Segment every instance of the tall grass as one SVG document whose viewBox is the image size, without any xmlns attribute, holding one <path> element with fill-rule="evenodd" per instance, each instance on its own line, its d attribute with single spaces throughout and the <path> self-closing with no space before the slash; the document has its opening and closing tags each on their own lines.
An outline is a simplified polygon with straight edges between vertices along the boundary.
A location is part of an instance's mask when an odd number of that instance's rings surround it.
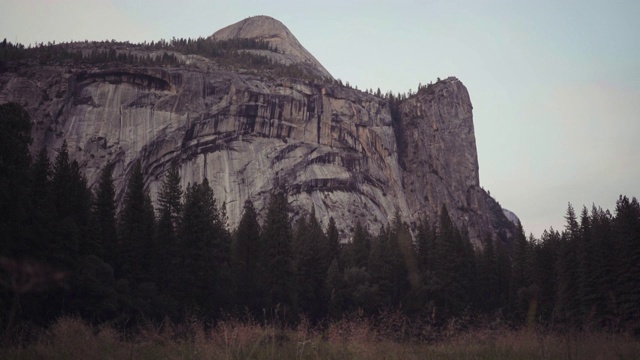
<svg viewBox="0 0 640 360">
<path fill-rule="evenodd" d="M 458 331 L 433 341 L 417 341 L 418 337 L 408 338 L 401 334 L 393 334 L 392 328 L 383 328 L 389 324 L 374 323 L 368 319 L 345 320 L 330 323 L 318 330 L 304 320 L 295 328 L 284 329 L 279 326 L 265 325 L 250 321 L 223 320 L 209 330 L 197 319 L 177 326 L 168 322 L 143 326 L 132 334 L 122 333 L 109 326 L 91 326 L 80 319 L 66 317 L 59 320 L 30 343 L 0 348 L 0 358 L 5 359 L 367 359 L 640 359 L 640 341 L 628 335 L 588 332 L 559 334 L 548 332 L 529 330 L 484 329 L 480 330 Z"/>
</svg>

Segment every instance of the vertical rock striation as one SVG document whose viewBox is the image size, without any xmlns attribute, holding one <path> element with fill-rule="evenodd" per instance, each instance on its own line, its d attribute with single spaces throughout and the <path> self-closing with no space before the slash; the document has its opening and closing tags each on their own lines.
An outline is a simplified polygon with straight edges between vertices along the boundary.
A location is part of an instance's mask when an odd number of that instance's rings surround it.
<svg viewBox="0 0 640 360">
<path fill-rule="evenodd" d="M 451 77 L 421 89 L 417 94 L 399 104 L 399 140 L 402 144 L 403 185 L 409 207 L 419 216 L 427 215 L 432 219 L 445 203 L 453 219 L 459 224 L 468 224 L 471 238 L 478 242 L 486 233 L 495 234 L 502 228 L 509 235 L 512 229 L 496 211 L 501 208 L 479 185 L 479 172 L 472 112 L 472 105 L 467 89 L 457 78 Z"/>
<path fill-rule="evenodd" d="M 22 66 L 7 67 L 0 75 L 0 102 L 14 101 L 26 107 L 33 121 L 34 153 L 46 145 L 51 155 L 66 140 L 70 156 L 79 162 L 91 185 L 98 181 L 99 172 L 108 161 L 115 163 L 114 176 L 118 201 L 122 203 L 126 182 L 136 161 L 141 161 L 146 183 L 155 198 L 166 171 L 174 161 L 178 163 L 184 186 L 208 178 L 219 203 L 225 202 L 231 227 L 237 226 L 245 199 L 252 198 L 259 212 L 266 206 L 270 192 L 277 188 L 286 191 L 295 216 L 315 208 L 316 214 L 324 225 L 333 216 L 344 240 L 350 238 L 356 218 L 374 231 L 387 224 L 396 211 L 410 224 L 416 224 L 420 216 L 428 215 L 433 219 L 444 203 L 459 225 L 467 226 L 475 242 L 487 232 L 512 231 L 513 226 L 504 216 L 499 205 L 480 188 L 471 103 L 466 88 L 454 77 L 426 87 L 399 104 L 397 113 L 392 120 L 391 104 L 384 99 L 336 84 L 320 64 L 290 49 L 302 48 L 297 41 L 286 46 L 280 43 L 284 53 L 295 54 L 288 60 L 305 62 L 321 73 L 326 72 L 325 80 L 300 80 L 256 74 L 217 70 L 204 59 L 198 59 L 200 66 L 180 65 L 158 67 L 117 65 L 103 66 L 88 65 Z M 240 29 L 235 25 L 213 36 L 236 36 L 251 27 L 245 24 Z M 259 18 L 286 39 L 276 20 Z"/>
</svg>

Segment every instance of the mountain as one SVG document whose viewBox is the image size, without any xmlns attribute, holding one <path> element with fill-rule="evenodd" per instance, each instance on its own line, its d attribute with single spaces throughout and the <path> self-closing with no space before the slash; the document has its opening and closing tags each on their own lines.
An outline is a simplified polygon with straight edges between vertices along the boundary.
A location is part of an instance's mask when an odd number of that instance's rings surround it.
<svg viewBox="0 0 640 360">
<path fill-rule="evenodd" d="M 346 87 L 336 81 L 278 20 L 261 16 L 249 18 L 220 30 L 205 39 L 138 44 L 105 42 L 60 44 L 30 49 L 12 49 L 0 64 L 0 102 L 16 101 L 27 109 L 33 122 L 33 153 L 46 146 L 51 157 L 65 140 L 72 158 L 78 160 L 91 185 L 97 182 L 100 171 L 108 160 L 115 164 L 114 174 L 118 201 L 122 203 L 126 182 L 137 160 L 142 164 L 146 184 L 155 198 L 166 170 L 177 160 L 183 185 L 208 179 L 220 204 L 225 201 L 231 227 L 238 225 L 244 200 L 251 197 L 259 211 L 266 206 L 270 192 L 277 188 L 286 192 L 295 218 L 313 208 L 324 226 L 333 216 L 344 240 L 350 238 L 356 218 L 375 232 L 397 213 L 414 227 L 423 214 L 434 220 L 444 204 L 458 225 L 467 225 L 472 239 L 477 243 L 486 233 L 511 235 L 514 227 L 495 200 L 480 187 L 471 100 L 462 82 L 453 77 L 425 86 L 409 97 L 378 96 Z"/>
<path fill-rule="evenodd" d="M 253 39 L 267 42 L 273 48 L 278 51 L 258 50 L 245 50 L 252 53 L 266 56 L 275 61 L 284 65 L 288 65 L 295 64 L 304 67 L 319 76 L 328 79 L 334 79 L 331 75 L 312 54 L 307 51 L 299 42 L 286 26 L 276 19 L 266 16 L 253 16 L 221 29 L 217 31 L 209 38 L 214 41 L 222 41 L 236 39 Z"/>
</svg>

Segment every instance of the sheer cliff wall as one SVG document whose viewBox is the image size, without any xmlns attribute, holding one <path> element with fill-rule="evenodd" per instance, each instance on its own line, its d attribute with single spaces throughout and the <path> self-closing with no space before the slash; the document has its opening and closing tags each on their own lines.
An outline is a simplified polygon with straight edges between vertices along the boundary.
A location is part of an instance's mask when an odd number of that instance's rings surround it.
<svg viewBox="0 0 640 360">
<path fill-rule="evenodd" d="M 33 153 L 46 146 L 52 158 L 65 139 L 72 158 L 79 162 L 91 185 L 96 182 L 100 171 L 107 161 L 115 162 L 114 176 L 119 204 L 123 201 L 126 181 L 136 161 L 141 161 L 147 184 L 155 197 L 166 170 L 177 160 L 184 185 L 208 178 L 220 206 L 225 201 L 231 228 L 237 226 L 245 199 L 252 198 L 258 210 L 265 208 L 269 193 L 275 189 L 286 190 L 294 217 L 313 208 L 324 225 L 334 216 L 343 239 L 348 239 L 357 218 L 373 232 L 387 224 L 397 210 L 404 220 L 413 225 L 425 213 L 433 219 L 444 203 L 458 225 L 468 225 L 473 240 L 477 242 L 487 232 L 510 231 L 492 199 L 480 188 L 471 103 L 466 89 L 458 79 L 450 78 L 423 89 L 399 105 L 399 118 L 392 124 L 390 105 L 382 98 L 326 82 L 270 78 L 194 68 L 138 68 L 126 67 L 74 69 L 62 66 L 11 69 L 0 74 L 0 102 L 14 101 L 26 107 L 33 121 Z M 399 130 L 403 144 L 399 155 L 396 134 Z"/>
</svg>

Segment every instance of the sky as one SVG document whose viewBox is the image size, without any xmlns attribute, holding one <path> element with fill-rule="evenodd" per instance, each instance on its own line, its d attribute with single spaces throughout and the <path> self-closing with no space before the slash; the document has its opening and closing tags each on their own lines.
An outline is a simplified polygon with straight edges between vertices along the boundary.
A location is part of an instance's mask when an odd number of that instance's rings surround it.
<svg viewBox="0 0 640 360">
<path fill-rule="evenodd" d="M 474 122 L 480 170 L 480 183 L 500 204 L 519 215 L 526 232 L 538 236 L 551 226 L 558 230 L 564 228 L 568 202 L 579 212 L 584 204 L 589 210 L 593 204 L 613 212 L 619 195 L 640 197 L 640 1 L 547 1 L 483 1 L 325 0 L 321 2 L 272 0 L 208 0 L 0 0 L 0 38 L 25 44 L 40 42 L 114 39 L 135 42 L 165 39 L 207 36 L 219 29 L 253 15 L 268 15 L 283 22 L 307 50 L 315 56 L 333 76 L 358 87 L 404 92 L 440 78 L 455 76 L 467 86 L 474 108 Z"/>
</svg>

